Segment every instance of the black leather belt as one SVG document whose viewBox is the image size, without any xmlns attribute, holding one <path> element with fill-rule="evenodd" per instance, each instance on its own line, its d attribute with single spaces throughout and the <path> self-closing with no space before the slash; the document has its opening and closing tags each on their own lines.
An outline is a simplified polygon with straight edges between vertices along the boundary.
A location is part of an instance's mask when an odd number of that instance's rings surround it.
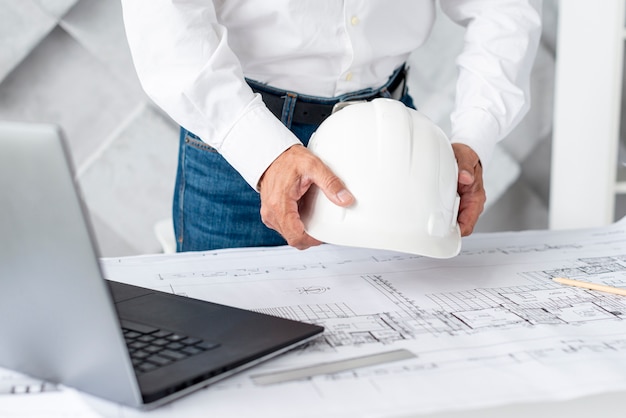
<svg viewBox="0 0 626 418">
<path fill-rule="evenodd" d="M 291 123 L 312 124 L 319 124 L 332 113 L 334 106 L 344 100 L 338 100 L 329 99 L 322 102 L 317 101 L 309 96 L 305 96 L 290 92 L 277 90 L 272 88 L 271 92 L 263 89 L 263 86 L 258 86 L 249 81 L 252 90 L 260 94 L 265 104 L 274 115 L 280 120 L 282 120 L 283 109 L 287 98 L 295 99 L 295 103 Z M 363 100 L 368 101 L 376 98 L 389 97 L 398 100 L 406 93 L 406 69 L 403 67 L 395 73 L 385 86 L 370 93 L 356 94 L 348 100 Z"/>
</svg>

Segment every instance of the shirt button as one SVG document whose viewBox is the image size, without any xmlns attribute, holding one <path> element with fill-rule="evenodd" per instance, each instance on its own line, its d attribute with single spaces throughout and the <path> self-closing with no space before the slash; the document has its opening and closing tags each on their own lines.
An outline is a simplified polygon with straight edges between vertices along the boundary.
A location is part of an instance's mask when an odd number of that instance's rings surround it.
<svg viewBox="0 0 626 418">
<path fill-rule="evenodd" d="M 348 72 L 345 77 L 346 82 L 347 81 L 351 81 L 353 77 L 353 73 L 352 72 Z"/>
<path fill-rule="evenodd" d="M 355 26 L 359 24 L 360 22 L 359 18 L 357 16 L 353 16 L 350 21 L 353 26 Z"/>
</svg>

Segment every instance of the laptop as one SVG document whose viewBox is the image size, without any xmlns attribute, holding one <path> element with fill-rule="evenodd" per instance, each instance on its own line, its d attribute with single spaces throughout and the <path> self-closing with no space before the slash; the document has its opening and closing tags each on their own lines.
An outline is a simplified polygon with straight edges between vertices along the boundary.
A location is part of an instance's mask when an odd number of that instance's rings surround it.
<svg viewBox="0 0 626 418">
<path fill-rule="evenodd" d="M 0 366 L 51 382 L 60 383 L 114 402 L 142 409 L 151 409 L 303 344 L 323 332 L 322 327 L 195 299 L 105 280 L 100 269 L 97 249 L 86 212 L 75 181 L 67 146 L 60 130 L 55 125 L 3 122 L 0 126 L 0 336 Z"/>
</svg>

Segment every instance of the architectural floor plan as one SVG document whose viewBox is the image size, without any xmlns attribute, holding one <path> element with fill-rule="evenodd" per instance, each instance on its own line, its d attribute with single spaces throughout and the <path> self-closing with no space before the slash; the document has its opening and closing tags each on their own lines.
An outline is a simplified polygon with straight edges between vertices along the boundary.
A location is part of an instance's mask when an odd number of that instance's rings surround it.
<svg viewBox="0 0 626 418">
<path fill-rule="evenodd" d="M 192 415 L 201 411 L 219 416 L 245 417 L 342 416 L 377 417 L 431 412 L 457 408 L 471 408 L 515 402 L 565 399 L 609 391 L 626 390 L 626 297 L 566 286 L 553 282 L 552 277 L 566 277 L 626 288 L 626 221 L 605 228 L 573 231 L 539 231 L 477 235 L 464 239 L 462 253 L 453 259 L 438 260 L 402 253 L 324 245 L 301 252 L 288 247 L 243 249 L 208 252 L 104 259 L 102 265 L 109 279 L 323 325 L 326 333 L 307 345 L 151 413 L 156 416 Z M 273 384 L 259 384 L 259 378 L 304 369 L 311 373 Z M 328 366 L 370 357 L 389 360 L 328 372 Z M 113 415 L 134 417 L 137 412 L 118 407 Z M 398 352 L 411 354 L 398 357 L 385 355 Z"/>
</svg>

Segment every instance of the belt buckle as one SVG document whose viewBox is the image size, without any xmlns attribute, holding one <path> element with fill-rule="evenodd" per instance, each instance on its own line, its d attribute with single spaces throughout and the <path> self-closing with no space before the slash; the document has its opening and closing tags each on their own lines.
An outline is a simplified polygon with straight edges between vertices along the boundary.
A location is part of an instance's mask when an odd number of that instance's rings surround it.
<svg viewBox="0 0 626 418">
<path fill-rule="evenodd" d="M 348 106 L 359 103 L 364 103 L 368 101 L 366 100 L 348 100 L 346 101 L 342 101 L 337 103 L 333 106 L 331 114 L 333 114 Z"/>
</svg>

